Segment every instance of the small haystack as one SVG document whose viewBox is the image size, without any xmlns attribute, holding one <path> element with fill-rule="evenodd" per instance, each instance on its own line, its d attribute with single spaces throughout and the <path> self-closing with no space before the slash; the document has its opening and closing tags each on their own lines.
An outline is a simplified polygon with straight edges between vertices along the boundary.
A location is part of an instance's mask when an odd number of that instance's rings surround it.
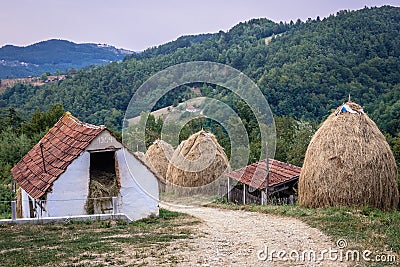
<svg viewBox="0 0 400 267">
<path fill-rule="evenodd" d="M 160 176 L 165 179 L 169 163 L 173 155 L 174 151 L 173 147 L 169 144 L 166 142 L 162 140 L 156 140 L 148 149 L 145 155 L 147 157 L 146 158 L 153 168 L 158 174 Z"/>
<path fill-rule="evenodd" d="M 213 184 L 229 167 L 229 161 L 223 149 L 219 144 L 215 136 L 203 130 L 192 135 L 178 146 L 173 155 L 166 174 L 167 188 L 171 188 L 169 184 L 172 184 L 173 192 L 178 193 L 175 187 L 177 186 L 189 188 L 197 188 Z M 200 190 L 198 193 L 205 192 Z M 195 191 L 190 192 L 195 193 Z"/>
<path fill-rule="evenodd" d="M 310 207 L 341 206 L 369 206 L 385 210 L 396 209 L 399 199 L 399 195 L 397 182 L 398 174 L 394 157 L 384 136 L 373 121 L 366 115 L 358 104 L 352 102 L 348 102 L 341 106 L 332 114 L 326 120 L 312 138 L 307 150 L 299 181 L 299 204 Z"/>
</svg>

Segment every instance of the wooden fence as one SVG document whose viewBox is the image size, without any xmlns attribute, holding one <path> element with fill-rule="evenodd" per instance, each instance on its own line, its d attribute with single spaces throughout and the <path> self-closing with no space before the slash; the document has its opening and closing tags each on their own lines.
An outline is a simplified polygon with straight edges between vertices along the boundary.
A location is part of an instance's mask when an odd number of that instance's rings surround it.
<svg viewBox="0 0 400 267">
<path fill-rule="evenodd" d="M 297 201 L 297 196 L 291 195 L 293 196 L 285 197 L 276 197 L 272 195 L 268 200 L 268 204 L 273 205 L 292 205 L 296 203 Z M 243 204 L 243 189 L 233 188 L 232 189 L 229 194 L 229 197 L 228 202 L 232 202 L 239 205 Z M 255 204 L 260 205 L 262 204 L 261 197 L 258 197 L 253 195 L 246 192 L 246 199 L 245 203 L 248 204 Z"/>
<path fill-rule="evenodd" d="M 227 201 L 232 202 L 233 202 L 237 204 L 243 204 L 243 190 L 236 188 L 232 188 L 229 195 L 230 195 L 230 200 Z M 246 204 L 261 204 L 261 198 L 259 197 L 254 196 L 246 192 Z"/>
</svg>

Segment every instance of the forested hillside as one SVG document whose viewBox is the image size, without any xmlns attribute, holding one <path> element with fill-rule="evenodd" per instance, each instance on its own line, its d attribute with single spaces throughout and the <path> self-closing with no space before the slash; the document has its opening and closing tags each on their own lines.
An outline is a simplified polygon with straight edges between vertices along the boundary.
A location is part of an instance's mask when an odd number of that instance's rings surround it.
<svg viewBox="0 0 400 267">
<path fill-rule="evenodd" d="M 32 76 L 39 76 L 45 72 L 53 73 L 57 71 L 63 72 L 71 68 L 80 69 L 92 65 L 103 65 L 112 61 L 121 60 L 127 55 L 133 52 L 106 45 L 90 44 L 91 43 L 81 44 L 77 44 L 69 41 L 52 39 L 33 44 L 25 47 L 7 45 L 0 48 L 0 79 L 8 77 L 12 78 Z"/>
<path fill-rule="evenodd" d="M 66 110 L 79 115 L 82 119 L 97 123 L 119 123 L 118 119 L 124 111 L 133 92 L 152 74 L 170 65 L 193 60 L 210 60 L 230 65 L 241 70 L 255 80 L 268 99 L 274 113 L 278 115 L 286 115 L 299 119 L 309 119 L 320 121 L 328 112 L 346 99 L 350 93 L 353 100 L 365 106 L 367 111 L 377 122 L 382 129 L 394 135 L 399 131 L 399 111 L 400 49 L 400 13 L 399 8 L 387 7 L 361 10 L 353 12 L 342 11 L 323 20 L 318 19 L 287 24 L 278 24 L 265 19 L 260 19 L 238 24 L 226 33 L 222 32 L 196 39 L 181 39 L 130 57 L 121 63 L 113 63 L 87 71 L 81 71 L 72 79 L 42 87 L 35 87 L 24 85 L 16 85 L 1 96 L 0 106 L 5 107 L 15 107 L 28 114 L 37 108 L 46 109 L 53 103 L 60 102 Z M 274 34 L 280 34 L 267 45 L 264 39 Z"/>
</svg>

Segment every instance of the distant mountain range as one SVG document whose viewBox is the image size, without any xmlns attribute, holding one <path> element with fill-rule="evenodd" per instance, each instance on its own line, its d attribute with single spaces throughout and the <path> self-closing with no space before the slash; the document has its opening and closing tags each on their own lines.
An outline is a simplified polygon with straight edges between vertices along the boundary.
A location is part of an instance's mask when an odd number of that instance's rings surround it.
<svg viewBox="0 0 400 267">
<path fill-rule="evenodd" d="M 90 43 L 78 44 L 69 41 L 53 39 L 33 44 L 25 47 L 20 47 L 11 45 L 7 45 L 0 48 L 0 79 L 9 78 L 15 78 L 33 76 L 39 76 L 45 72 L 55 73 L 57 70 L 63 72 L 72 68 L 80 69 L 87 66 L 94 65 L 103 65 L 114 61 L 121 60 L 127 55 L 135 53 L 124 49 L 118 49 L 112 46 L 103 44 L 94 44 Z"/>
</svg>

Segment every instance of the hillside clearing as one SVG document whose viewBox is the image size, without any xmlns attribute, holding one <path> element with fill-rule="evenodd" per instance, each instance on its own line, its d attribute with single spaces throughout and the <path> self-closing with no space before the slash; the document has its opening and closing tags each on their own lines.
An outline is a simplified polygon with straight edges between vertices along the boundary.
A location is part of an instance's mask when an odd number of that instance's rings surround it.
<svg viewBox="0 0 400 267">
<path fill-rule="evenodd" d="M 66 79 L 66 75 L 59 75 L 57 76 L 48 76 L 46 80 L 44 81 L 39 77 L 18 78 L 8 79 L 1 79 L 0 82 L 0 94 L 4 93 L 7 89 L 8 88 L 15 86 L 17 84 L 22 84 L 36 86 L 41 86 L 47 83 L 57 82 L 58 81 Z"/>
<path fill-rule="evenodd" d="M 185 111 L 186 107 L 192 105 L 196 106 L 200 106 L 206 101 L 206 97 L 196 97 L 198 98 L 191 99 L 178 104 L 179 105 L 175 107 L 173 106 L 169 106 L 151 112 L 152 115 L 157 119 L 160 117 L 164 119 L 168 116 L 168 120 L 172 120 L 173 119 L 178 120 Z M 132 118 L 128 119 L 129 124 L 132 125 L 136 124 L 140 122 L 141 116 L 137 116 Z M 199 94 L 199 89 L 197 88 L 195 89 L 190 89 L 192 90 L 198 94 Z M 199 109 L 197 113 L 201 114 L 201 109 Z"/>
</svg>

